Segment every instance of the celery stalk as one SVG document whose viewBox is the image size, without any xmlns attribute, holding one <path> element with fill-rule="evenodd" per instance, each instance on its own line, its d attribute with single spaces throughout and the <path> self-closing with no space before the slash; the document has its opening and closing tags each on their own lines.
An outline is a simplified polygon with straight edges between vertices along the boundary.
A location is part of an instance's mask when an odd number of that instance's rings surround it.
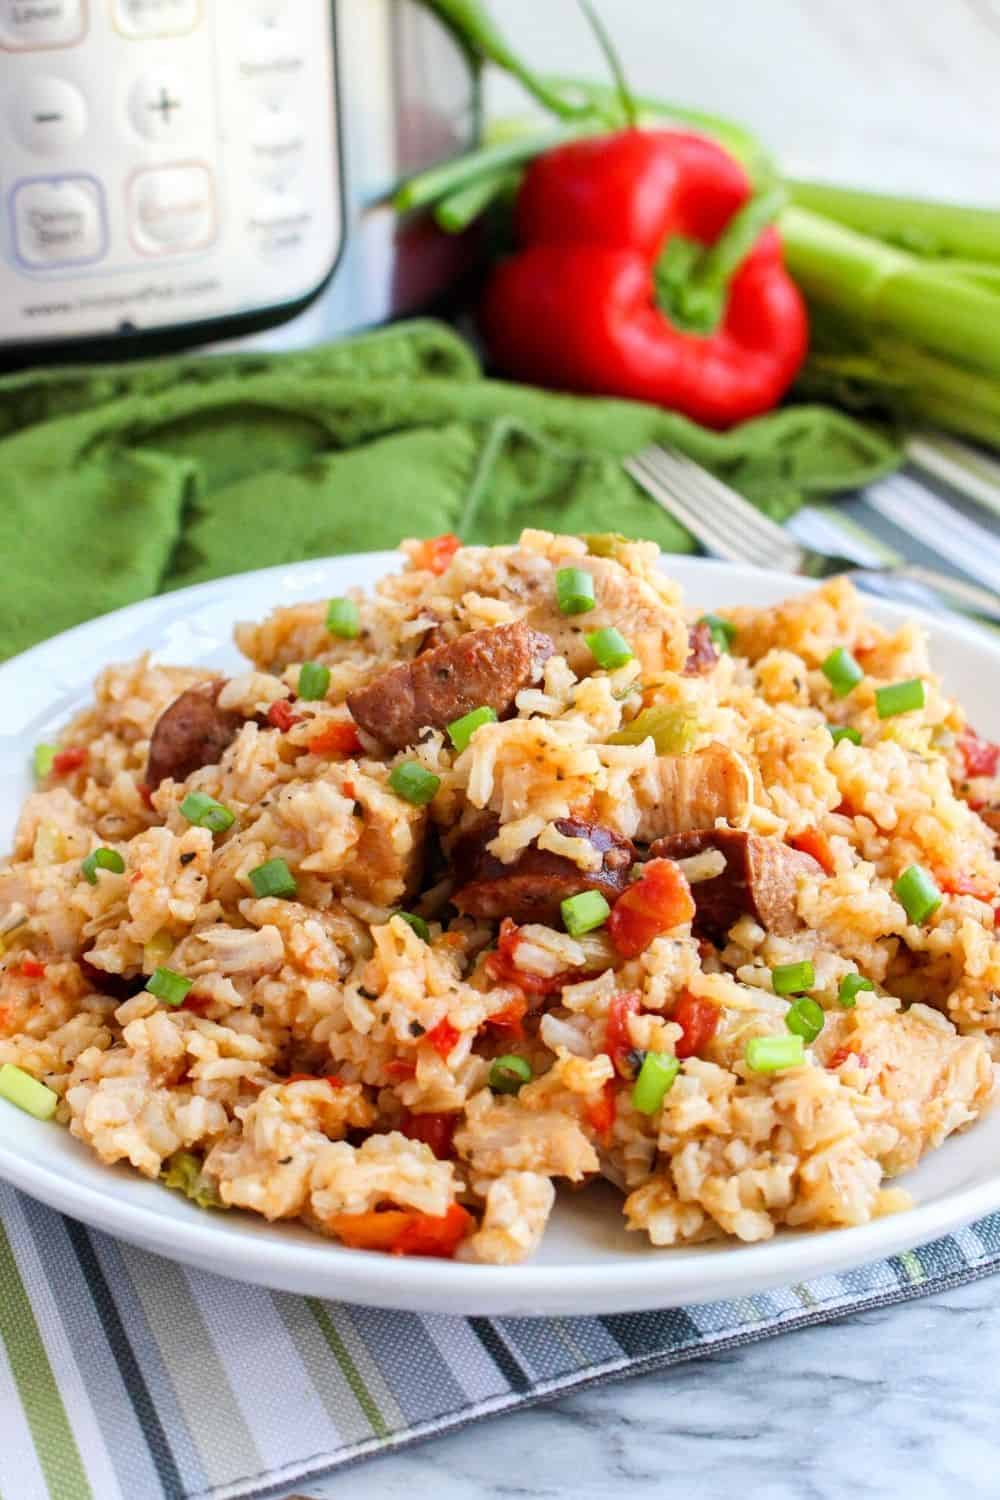
<svg viewBox="0 0 1000 1500">
<path fill-rule="evenodd" d="M 792 204 L 823 215 L 848 227 L 924 256 L 950 256 L 973 261 L 1000 262 L 1000 211 L 867 192 L 796 179 L 784 179 Z"/>
</svg>

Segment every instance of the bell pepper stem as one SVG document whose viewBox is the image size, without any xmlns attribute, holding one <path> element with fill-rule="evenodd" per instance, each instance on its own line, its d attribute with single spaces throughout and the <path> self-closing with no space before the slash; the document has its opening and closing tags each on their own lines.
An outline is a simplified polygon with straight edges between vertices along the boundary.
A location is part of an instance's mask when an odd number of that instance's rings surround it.
<svg viewBox="0 0 1000 1500">
<path fill-rule="evenodd" d="M 787 199 L 781 184 L 771 184 L 752 196 L 732 217 L 719 237 L 706 249 L 687 239 L 676 237 L 667 242 L 654 270 L 659 306 L 672 320 L 690 331 L 709 334 L 718 326 L 724 312 L 731 280 L 748 256 L 763 230 L 777 218 Z"/>
</svg>

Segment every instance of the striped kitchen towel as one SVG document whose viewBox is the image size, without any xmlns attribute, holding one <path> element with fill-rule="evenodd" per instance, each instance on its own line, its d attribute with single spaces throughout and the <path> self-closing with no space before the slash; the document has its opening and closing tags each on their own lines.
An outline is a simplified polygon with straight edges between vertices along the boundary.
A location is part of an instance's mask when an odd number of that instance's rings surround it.
<svg viewBox="0 0 1000 1500">
<path fill-rule="evenodd" d="M 198 1272 L 111 1240 L 0 1185 L 0 1500 L 219 1500 L 287 1492 L 325 1470 L 511 1407 L 603 1380 L 663 1366 L 842 1314 L 886 1305 L 988 1274 L 1000 1266 L 1000 1214 L 909 1253 L 851 1272 L 760 1295 L 655 1313 L 568 1319 L 426 1317 L 367 1309 L 254 1288 Z M 903 471 L 842 505 L 809 508 L 791 523 L 801 541 L 866 562 L 901 556 L 947 568 L 1000 592 L 1000 508 L 976 504 Z"/>
</svg>

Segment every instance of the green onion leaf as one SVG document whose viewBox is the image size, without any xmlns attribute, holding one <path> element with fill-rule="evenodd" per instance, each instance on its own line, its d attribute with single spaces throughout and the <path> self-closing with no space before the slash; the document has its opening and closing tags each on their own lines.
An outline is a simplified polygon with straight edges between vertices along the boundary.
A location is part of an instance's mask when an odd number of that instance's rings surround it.
<svg viewBox="0 0 1000 1500">
<path fill-rule="evenodd" d="M 632 1090 L 632 1103 L 639 1112 L 648 1115 L 655 1113 L 672 1087 L 680 1068 L 680 1062 L 674 1055 L 651 1051 L 646 1054 Z"/>
<path fill-rule="evenodd" d="M 283 898 L 294 898 L 297 894 L 297 883 L 285 860 L 281 858 L 274 858 L 249 871 L 249 879 L 255 893 L 260 898 L 274 897 Z"/>
<path fill-rule="evenodd" d="M 360 612 L 358 604 L 354 600 L 344 597 L 340 597 L 329 600 L 326 621 L 327 632 L 344 639 L 354 639 L 360 635 Z"/>
<path fill-rule="evenodd" d="M 821 1005 L 809 996 L 800 996 L 789 1008 L 786 1014 L 786 1026 L 790 1032 L 802 1038 L 806 1044 L 812 1043 L 821 1032 L 825 1023 L 825 1014 Z"/>
<path fill-rule="evenodd" d="M 447 725 L 447 732 L 456 751 L 460 753 L 466 749 L 473 735 L 478 728 L 487 723 L 496 722 L 497 714 L 491 707 L 483 706 L 470 711 Z"/>
<path fill-rule="evenodd" d="M 790 1034 L 785 1036 L 761 1036 L 750 1039 L 745 1045 L 745 1063 L 752 1072 L 763 1073 L 774 1072 L 801 1065 L 805 1062 L 803 1038 L 799 1035 Z"/>
<path fill-rule="evenodd" d="M 613 627 L 606 627 L 585 635 L 585 641 L 598 665 L 605 670 L 612 671 L 623 666 L 633 659 L 633 653 L 630 647 L 618 630 Z"/>
<path fill-rule="evenodd" d="M 707 626 L 716 649 L 721 654 L 729 654 L 737 636 L 738 630 L 735 624 L 714 613 L 707 613 L 698 619 L 697 624 Z"/>
<path fill-rule="evenodd" d="M 101 847 L 86 856 L 81 865 L 81 872 L 88 883 L 94 885 L 98 883 L 98 870 L 104 870 L 118 874 L 124 873 L 125 863 L 121 854 L 115 850 L 105 847 Z"/>
<path fill-rule="evenodd" d="M 35 1118 L 43 1121 L 52 1118 L 58 1105 L 58 1095 L 26 1071 L 7 1062 L 0 1069 L 0 1096 Z"/>
<path fill-rule="evenodd" d="M 311 661 L 305 663 L 300 667 L 297 686 L 297 694 L 300 699 L 307 701 L 321 700 L 325 698 L 330 682 L 330 669 L 325 665 Z"/>
<path fill-rule="evenodd" d="M 813 988 L 815 984 L 814 965 L 810 960 L 774 966 L 771 970 L 773 988 L 776 995 L 792 995 L 801 994 Z"/>
<path fill-rule="evenodd" d="M 180 1007 L 193 985 L 193 981 L 166 967 L 158 967 L 148 980 L 145 987 L 147 992 L 171 1007 Z"/>
<path fill-rule="evenodd" d="M 560 908 L 565 930 L 574 937 L 582 935 L 603 925 L 609 916 L 611 908 L 602 894 L 595 890 L 588 890 L 562 900 Z"/>
<path fill-rule="evenodd" d="M 903 871 L 893 885 L 893 890 L 911 923 L 920 926 L 938 909 L 943 899 L 942 894 L 931 874 L 918 865 L 913 864 Z"/>
<path fill-rule="evenodd" d="M 52 770 L 54 759 L 58 749 L 57 745 L 46 743 L 40 743 L 35 748 L 33 754 L 33 768 L 35 777 L 40 781 L 48 776 Z"/>
<path fill-rule="evenodd" d="M 426 943 L 430 941 L 430 930 L 426 921 L 418 915 L 403 911 L 399 911 L 393 914 L 398 917 L 410 927 L 422 941 Z"/>
<path fill-rule="evenodd" d="M 846 975 L 841 979 L 838 991 L 838 1002 L 843 1009 L 850 1009 L 855 1006 L 857 994 L 862 991 L 874 991 L 875 986 L 871 980 L 856 972 Z"/>
<path fill-rule="evenodd" d="M 415 761 L 406 761 L 395 767 L 389 776 L 389 785 L 397 794 L 412 804 L 419 806 L 429 803 L 436 794 L 441 784 L 440 778 Z"/>
<path fill-rule="evenodd" d="M 821 670 L 829 682 L 835 697 L 840 698 L 846 696 L 864 677 L 863 669 L 853 656 L 843 647 L 838 647 L 831 652 L 821 665 Z"/>
<path fill-rule="evenodd" d="M 596 599 L 594 581 L 590 573 L 578 568 L 564 568 L 556 572 L 556 591 L 559 610 L 564 615 L 573 615 L 588 612 L 595 607 Z"/>
<path fill-rule="evenodd" d="M 533 1075 L 530 1064 L 523 1058 L 514 1054 L 506 1054 L 495 1059 L 489 1071 L 488 1080 L 490 1089 L 495 1093 L 516 1094 L 522 1086 L 530 1081 Z"/>
<path fill-rule="evenodd" d="M 879 719 L 885 719 L 923 708 L 926 701 L 925 683 L 920 679 L 912 679 L 903 682 L 879 688 L 875 691 L 875 701 Z"/>
<path fill-rule="evenodd" d="M 836 745 L 845 739 L 856 745 L 862 745 L 862 734 L 855 728 L 850 726 L 828 725 L 829 731 L 833 741 Z"/>
<path fill-rule="evenodd" d="M 226 832 L 233 824 L 236 816 L 229 809 L 206 793 L 196 791 L 186 795 L 180 805 L 179 811 L 184 818 L 194 825 L 216 833 Z"/>
</svg>

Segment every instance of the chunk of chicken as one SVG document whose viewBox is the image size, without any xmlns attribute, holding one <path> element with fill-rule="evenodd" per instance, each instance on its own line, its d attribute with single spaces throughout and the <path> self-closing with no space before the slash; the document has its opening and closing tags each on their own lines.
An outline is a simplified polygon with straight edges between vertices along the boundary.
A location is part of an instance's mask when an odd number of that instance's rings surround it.
<svg viewBox="0 0 1000 1500">
<path fill-rule="evenodd" d="M 635 837 L 643 843 L 673 834 L 713 828 L 719 818 L 732 826 L 744 826 L 748 820 L 753 801 L 753 783 L 750 769 L 740 755 L 722 744 L 713 743 L 689 755 L 659 756 L 636 784 L 636 795 L 640 810 L 640 822 Z"/>
</svg>

